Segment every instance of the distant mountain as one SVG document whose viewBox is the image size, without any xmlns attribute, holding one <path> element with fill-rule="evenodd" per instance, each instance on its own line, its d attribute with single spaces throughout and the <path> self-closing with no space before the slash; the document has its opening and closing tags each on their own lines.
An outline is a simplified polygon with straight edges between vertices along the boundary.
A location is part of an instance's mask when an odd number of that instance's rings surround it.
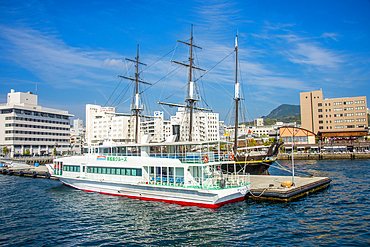
<svg viewBox="0 0 370 247">
<path fill-rule="evenodd" d="M 267 116 L 263 116 L 264 121 L 264 125 L 273 125 L 277 122 L 291 123 L 296 122 L 297 124 L 301 124 L 300 105 L 293 105 L 283 104 L 271 111 Z M 253 126 L 254 125 L 254 121 L 250 121 L 252 122 L 248 122 L 240 123 L 241 124 L 245 124 L 249 126 Z"/>
<path fill-rule="evenodd" d="M 266 119 L 281 119 L 298 115 L 299 115 L 300 118 L 300 105 L 294 105 L 282 104 L 275 109 L 270 112 L 271 113 L 264 117 L 262 118 Z"/>
</svg>

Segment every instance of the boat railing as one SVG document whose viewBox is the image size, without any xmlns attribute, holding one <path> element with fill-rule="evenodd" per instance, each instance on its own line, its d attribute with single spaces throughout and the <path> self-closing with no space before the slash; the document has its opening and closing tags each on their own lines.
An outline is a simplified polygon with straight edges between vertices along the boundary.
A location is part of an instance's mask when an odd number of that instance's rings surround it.
<svg viewBox="0 0 370 247">
<path fill-rule="evenodd" d="M 163 176 L 151 174 L 149 176 L 149 181 L 144 181 L 147 182 L 150 184 L 160 185 L 177 186 L 183 186 L 184 184 L 184 178 L 183 176 L 163 175 Z"/>
<path fill-rule="evenodd" d="M 246 186 L 250 184 L 250 178 L 249 174 L 245 175 L 223 175 L 221 179 L 219 176 L 215 177 L 210 177 L 206 179 L 205 179 L 201 177 L 194 177 L 190 182 L 188 186 L 189 187 L 208 189 L 223 189 L 237 187 Z"/>
<path fill-rule="evenodd" d="M 183 176 L 176 176 L 170 175 L 166 176 L 162 176 L 150 174 L 148 178 L 143 182 L 148 184 L 165 186 L 184 187 L 200 189 L 222 189 L 238 187 L 246 186 L 250 184 L 250 178 L 249 174 L 245 175 L 223 175 L 222 177 L 216 176 L 218 177 L 210 177 L 206 178 L 202 177 L 188 177 L 188 181 L 185 181 Z"/>
<path fill-rule="evenodd" d="M 192 164 L 206 163 L 213 162 L 232 161 L 233 159 L 230 154 L 220 154 L 216 152 L 210 151 L 206 152 L 197 152 L 175 153 L 152 153 L 143 155 L 138 153 L 126 153 L 122 154 L 122 153 L 97 154 L 95 155 L 109 157 L 134 156 L 141 157 L 164 158 L 171 159 L 176 159 L 180 160 L 181 163 Z"/>
</svg>

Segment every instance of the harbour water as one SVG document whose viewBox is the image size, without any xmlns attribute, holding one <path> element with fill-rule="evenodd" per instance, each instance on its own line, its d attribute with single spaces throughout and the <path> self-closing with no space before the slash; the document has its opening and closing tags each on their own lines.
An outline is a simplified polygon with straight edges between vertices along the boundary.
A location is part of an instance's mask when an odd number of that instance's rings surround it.
<svg viewBox="0 0 370 247">
<path fill-rule="evenodd" d="M 226 205 L 216 210 L 137 200 L 80 191 L 64 186 L 58 181 L 4 175 L 0 175 L 0 246 L 157 246 L 188 246 L 192 245 L 223 246 L 241 246 L 245 245 L 272 246 L 282 245 L 307 246 L 370 246 L 370 209 L 369 205 L 370 191 L 370 160 L 296 160 L 295 165 L 297 175 L 305 175 L 326 176 L 332 179 L 330 187 L 322 191 L 289 203 L 277 203 L 248 200 Z M 290 175 L 287 171 L 273 167 L 269 170 L 272 175 Z M 282 166 L 289 167 L 290 161 L 278 161 Z"/>
</svg>

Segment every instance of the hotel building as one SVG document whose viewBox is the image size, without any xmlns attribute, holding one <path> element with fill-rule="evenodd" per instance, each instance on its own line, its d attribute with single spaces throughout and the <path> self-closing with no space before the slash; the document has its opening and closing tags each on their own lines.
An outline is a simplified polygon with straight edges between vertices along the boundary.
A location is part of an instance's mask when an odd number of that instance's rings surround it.
<svg viewBox="0 0 370 247">
<path fill-rule="evenodd" d="M 70 147 L 70 122 L 69 118 L 74 116 L 65 111 L 47 108 L 37 105 L 38 96 L 31 93 L 16 92 L 12 89 L 7 95 L 7 104 L 0 104 L 0 125 L 3 131 L 0 131 L 0 148 L 7 147 L 10 151 L 10 156 L 12 157 L 23 154 L 38 155 L 49 154 L 53 154 L 54 147 L 58 154 L 66 153 Z"/>
<path fill-rule="evenodd" d="M 304 92 L 300 93 L 301 124 L 301 127 L 316 134 L 321 133 L 328 133 L 327 137 L 334 136 L 355 136 L 349 133 L 357 132 L 356 136 L 361 136 L 360 132 L 366 132 L 365 127 L 368 127 L 367 108 L 367 103 L 366 96 L 341 98 L 329 99 L 323 99 L 323 92 L 321 91 Z"/>
<path fill-rule="evenodd" d="M 115 112 L 115 108 L 111 107 L 103 107 L 96 105 L 87 104 L 86 107 L 86 143 L 101 143 L 105 140 L 111 140 L 115 142 L 131 143 L 134 142 L 135 122 L 135 118 L 131 116 L 120 116 L 121 114 Z M 163 112 L 159 111 L 154 111 L 153 119 L 140 122 L 140 126 L 139 141 L 143 137 L 148 137 L 143 142 L 182 141 L 187 141 L 189 133 L 189 113 L 183 108 L 179 108 L 178 112 L 168 120 L 163 120 Z M 219 113 L 214 113 L 197 112 L 193 114 L 194 119 L 192 136 L 194 141 L 214 141 L 219 140 Z"/>
<path fill-rule="evenodd" d="M 194 112 L 193 115 L 192 141 L 216 141 L 220 140 L 220 133 L 219 129 L 220 125 L 219 120 L 219 113 Z M 179 108 L 175 116 L 171 116 L 172 133 L 167 130 L 166 133 L 170 133 L 178 136 L 177 141 L 189 141 L 190 112 L 186 112 L 185 108 Z"/>
<path fill-rule="evenodd" d="M 86 143 L 101 143 L 105 140 L 112 140 L 116 142 L 120 142 L 127 143 L 134 141 L 134 136 L 135 124 L 134 117 L 126 116 L 119 116 L 115 111 L 115 107 L 104 107 L 97 105 L 86 104 L 86 132 L 85 136 L 86 140 Z M 132 123 L 130 126 L 130 122 Z"/>
</svg>

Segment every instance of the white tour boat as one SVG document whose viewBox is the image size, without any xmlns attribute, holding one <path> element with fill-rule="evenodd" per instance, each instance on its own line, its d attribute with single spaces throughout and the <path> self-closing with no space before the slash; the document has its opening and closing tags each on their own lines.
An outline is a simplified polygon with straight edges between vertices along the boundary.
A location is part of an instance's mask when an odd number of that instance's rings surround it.
<svg viewBox="0 0 370 247">
<path fill-rule="evenodd" d="M 221 142 L 202 142 L 182 143 L 176 142 L 174 143 L 120 144 L 112 143 L 89 147 L 88 153 L 83 156 L 60 157 L 54 160 L 54 167 L 49 167 L 49 171 L 65 185 L 85 191 L 145 200 L 158 201 L 183 205 L 216 208 L 231 202 L 241 201 L 250 190 L 250 179 L 249 174 L 222 174 L 221 166 L 235 162 L 229 159 L 231 151 L 231 143 Z"/>
</svg>

